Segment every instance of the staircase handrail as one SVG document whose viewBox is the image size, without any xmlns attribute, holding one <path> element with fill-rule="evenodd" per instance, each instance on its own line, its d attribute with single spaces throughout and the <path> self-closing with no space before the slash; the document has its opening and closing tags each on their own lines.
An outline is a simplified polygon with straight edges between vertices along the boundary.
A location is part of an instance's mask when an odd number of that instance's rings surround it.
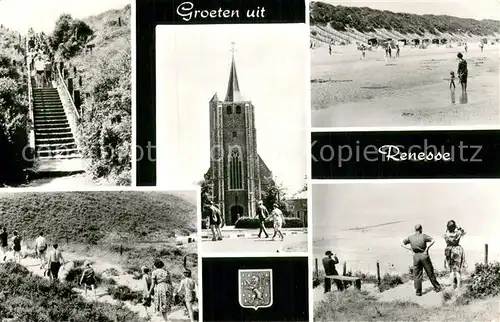
<svg viewBox="0 0 500 322">
<path fill-rule="evenodd" d="M 80 121 L 80 114 L 77 109 L 72 96 L 67 87 L 64 81 L 64 79 L 61 71 L 58 64 L 56 64 L 56 68 L 58 83 L 61 83 L 63 91 L 67 96 L 68 97 L 73 111 L 76 116 L 77 121 Z"/>
<path fill-rule="evenodd" d="M 31 67 L 31 58 L 29 44 L 29 37 L 26 37 L 26 61 L 28 77 L 28 102 L 29 106 L 28 115 L 30 123 L 29 126 L 29 147 L 34 150 L 35 147 L 35 142 L 34 119 L 33 96 L 32 80 Z"/>
</svg>

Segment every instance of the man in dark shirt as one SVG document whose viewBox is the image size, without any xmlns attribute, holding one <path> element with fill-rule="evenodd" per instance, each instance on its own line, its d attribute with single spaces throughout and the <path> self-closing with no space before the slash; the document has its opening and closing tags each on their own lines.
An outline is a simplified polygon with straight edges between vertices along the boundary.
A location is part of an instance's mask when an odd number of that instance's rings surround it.
<svg viewBox="0 0 500 322">
<path fill-rule="evenodd" d="M 217 208 L 213 202 L 214 201 L 210 201 L 208 207 L 208 212 L 209 216 L 210 226 L 213 236 L 212 241 L 222 240 L 222 236 L 220 228 L 224 226 L 224 224 L 221 213 L 218 207 Z"/>
<path fill-rule="evenodd" d="M 3 229 L 1 233 L 0 234 L 0 245 L 1 255 L 4 262 L 6 259 L 6 258 L 8 250 L 8 235 L 6 227 L 3 227 Z"/>
<path fill-rule="evenodd" d="M 428 252 L 429 249 L 435 242 L 433 238 L 423 233 L 422 225 L 415 225 L 415 234 L 410 236 L 402 241 L 402 247 L 413 252 L 414 278 L 414 284 L 417 296 L 422 296 L 422 286 L 423 270 L 425 269 L 428 277 L 436 292 L 440 292 L 441 287 L 435 276 L 433 266 L 430 258 Z M 409 243 L 410 248 L 406 247 Z"/>
<path fill-rule="evenodd" d="M 338 257 L 331 252 L 329 250 L 325 252 L 326 258 L 325 256 L 322 261 L 325 273 L 325 276 L 338 275 L 339 275 L 335 267 L 335 265 L 339 263 Z M 331 279 L 325 277 L 324 281 L 325 285 L 325 293 L 330 291 L 331 289 Z M 339 291 L 343 291 L 344 287 L 342 281 L 336 280 L 335 281 L 335 282 Z"/>
<path fill-rule="evenodd" d="M 269 236 L 265 228 L 265 220 L 269 215 L 267 208 L 264 206 L 262 201 L 259 201 L 258 204 L 257 212 L 259 223 L 259 228 L 260 228 L 259 232 L 258 237 L 261 238 L 261 234 L 263 231 L 267 239 Z"/>
<path fill-rule="evenodd" d="M 462 91 L 466 91 L 467 89 L 467 83 L 468 71 L 467 64 L 466 60 L 463 59 L 463 54 L 458 52 L 457 56 L 459 60 L 457 73 L 460 83 L 462 87 Z"/>
</svg>

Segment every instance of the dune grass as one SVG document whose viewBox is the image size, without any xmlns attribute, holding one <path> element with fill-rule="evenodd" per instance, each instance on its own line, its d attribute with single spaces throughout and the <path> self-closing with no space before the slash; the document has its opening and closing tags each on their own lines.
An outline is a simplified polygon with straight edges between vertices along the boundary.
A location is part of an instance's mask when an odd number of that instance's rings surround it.
<svg viewBox="0 0 500 322">
<path fill-rule="evenodd" d="M 21 322 L 36 321 L 73 321 L 77 322 L 96 321 L 108 322 L 121 321 L 140 322 L 144 321 L 124 306 L 87 302 L 72 290 L 72 284 L 62 283 L 51 284 L 48 280 L 32 275 L 25 267 L 12 263 L 0 264 L 0 284 L 2 288 L 0 292 L 0 317 L 11 318 Z"/>
<path fill-rule="evenodd" d="M 79 243 L 90 245 L 95 245 L 127 243 L 131 244 L 144 241 L 155 241 L 164 240 L 180 234 L 185 235 L 196 231 L 196 206 L 181 198 L 160 192 L 100 191 L 102 192 L 52 192 L 0 193 L 0 225 L 7 227 L 8 231 L 18 230 L 24 240 L 35 239 L 41 230 L 51 242 Z"/>
</svg>

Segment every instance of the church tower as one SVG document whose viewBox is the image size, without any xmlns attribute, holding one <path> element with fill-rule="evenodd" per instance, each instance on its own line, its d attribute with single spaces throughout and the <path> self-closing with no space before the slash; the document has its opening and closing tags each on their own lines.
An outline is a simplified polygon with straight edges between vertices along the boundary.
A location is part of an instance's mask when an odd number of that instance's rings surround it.
<svg viewBox="0 0 500 322">
<path fill-rule="evenodd" d="M 220 101 L 216 93 L 209 102 L 210 112 L 210 130 L 211 164 L 208 174 L 213 180 L 213 202 L 219 206 L 227 225 L 233 225 L 241 216 L 250 217 L 255 216 L 256 202 L 261 199 L 262 190 L 261 185 L 264 178 L 272 178 L 272 174 L 258 155 L 257 148 L 254 107 L 251 101 L 244 98 L 240 91 L 233 50 L 233 55 L 230 70 L 227 91 L 224 101 Z"/>
</svg>

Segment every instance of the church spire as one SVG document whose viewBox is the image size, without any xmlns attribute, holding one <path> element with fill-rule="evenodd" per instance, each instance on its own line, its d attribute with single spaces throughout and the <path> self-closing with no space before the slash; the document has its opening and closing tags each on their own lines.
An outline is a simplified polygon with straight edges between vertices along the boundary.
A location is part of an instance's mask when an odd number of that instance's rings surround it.
<svg viewBox="0 0 500 322">
<path fill-rule="evenodd" d="M 240 101 L 241 99 L 241 95 L 237 76 L 235 63 L 234 56 L 235 49 L 234 48 L 234 42 L 232 42 L 232 60 L 229 78 L 227 92 L 225 100 L 225 102 L 231 102 Z"/>
</svg>

